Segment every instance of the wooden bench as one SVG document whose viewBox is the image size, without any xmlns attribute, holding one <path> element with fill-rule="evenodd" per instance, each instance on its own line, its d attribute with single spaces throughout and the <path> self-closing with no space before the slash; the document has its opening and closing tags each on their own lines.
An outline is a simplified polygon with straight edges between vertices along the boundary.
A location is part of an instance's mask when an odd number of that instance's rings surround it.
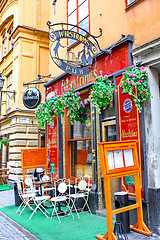
<svg viewBox="0 0 160 240">
<path fill-rule="evenodd" d="M 9 168 L 0 168 L 0 183 L 4 184 L 2 185 L 7 184 L 8 177 L 8 173 L 7 173 L 9 170 Z"/>
</svg>

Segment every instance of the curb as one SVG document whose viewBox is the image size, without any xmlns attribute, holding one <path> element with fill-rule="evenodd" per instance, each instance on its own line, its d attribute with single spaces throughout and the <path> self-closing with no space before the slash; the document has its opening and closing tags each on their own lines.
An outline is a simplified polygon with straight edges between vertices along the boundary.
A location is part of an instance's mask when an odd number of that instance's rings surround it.
<svg viewBox="0 0 160 240">
<path fill-rule="evenodd" d="M 41 240 L 39 239 L 35 236 L 32 234 L 27 230 L 17 223 L 11 219 L 3 213 L 0 211 L 0 216 L 4 217 L 5 219 L 11 223 L 17 228 L 27 237 L 32 240 Z"/>
</svg>

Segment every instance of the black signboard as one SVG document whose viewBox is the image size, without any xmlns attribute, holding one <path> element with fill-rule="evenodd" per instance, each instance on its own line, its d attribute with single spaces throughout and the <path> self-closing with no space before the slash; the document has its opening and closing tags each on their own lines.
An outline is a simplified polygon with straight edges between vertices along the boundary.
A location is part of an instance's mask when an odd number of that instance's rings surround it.
<svg viewBox="0 0 160 240">
<path fill-rule="evenodd" d="M 86 30 L 72 24 L 62 23 L 50 24 L 52 23 L 48 21 L 47 23 L 49 27 L 49 37 L 51 42 L 50 49 L 50 55 L 54 63 L 60 68 L 64 71 L 70 74 L 78 76 L 82 76 L 87 75 L 93 71 L 96 67 L 96 59 L 95 55 L 101 50 L 97 40 L 95 38 L 101 37 L 102 31 L 100 28 L 100 35 L 95 37 L 88 32 Z M 65 39 L 67 39 L 67 41 L 71 40 L 74 44 L 79 44 L 77 49 L 68 50 L 68 46 Z M 69 30 L 69 29 L 73 29 L 74 30 Z"/>
<path fill-rule="evenodd" d="M 33 109 L 37 107 L 41 101 L 41 95 L 40 91 L 36 88 L 35 87 L 31 87 L 27 89 L 26 90 L 23 95 L 23 104 L 24 104 L 26 108 Z"/>
</svg>

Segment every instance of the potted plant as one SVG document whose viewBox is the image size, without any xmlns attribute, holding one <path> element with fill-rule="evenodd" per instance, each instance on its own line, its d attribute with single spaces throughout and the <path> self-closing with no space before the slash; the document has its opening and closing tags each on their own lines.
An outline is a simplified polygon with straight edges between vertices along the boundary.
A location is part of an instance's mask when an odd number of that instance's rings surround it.
<svg viewBox="0 0 160 240">
<path fill-rule="evenodd" d="M 73 124 L 73 120 L 79 121 L 81 123 L 86 123 L 84 122 L 88 119 L 89 103 L 88 101 L 85 103 L 82 102 L 80 96 L 80 94 L 77 90 L 75 93 L 74 88 L 70 88 L 66 90 L 65 90 L 61 97 L 61 99 L 62 107 L 64 111 L 62 111 L 62 116 L 64 116 L 65 109 L 67 109 L 67 114 L 69 117 L 70 123 Z"/>
<path fill-rule="evenodd" d="M 101 75 L 94 80 L 94 84 L 92 86 L 91 92 L 89 98 L 89 99 L 93 98 L 95 106 L 100 114 L 101 112 L 101 108 L 106 109 L 108 106 L 109 110 L 113 105 L 113 94 L 115 89 L 112 84 L 112 83 L 111 79 L 110 81 L 107 75 L 104 76 L 104 77 Z"/>
<path fill-rule="evenodd" d="M 142 108 L 141 103 L 148 99 L 151 95 L 148 84 L 148 74 L 146 70 L 145 70 L 143 66 L 139 67 L 135 66 L 132 66 L 122 74 L 123 76 L 123 77 L 120 83 L 120 87 L 122 87 L 122 91 L 125 93 L 128 93 L 132 97 L 135 104 L 139 112 L 143 111 L 142 110 Z M 136 89 L 138 90 L 138 94 L 136 94 Z"/>
<path fill-rule="evenodd" d="M 5 137 L 4 136 L 1 140 L 0 138 L 0 150 L 3 143 L 5 146 L 9 146 L 9 142 L 10 142 L 9 138 Z"/>
</svg>

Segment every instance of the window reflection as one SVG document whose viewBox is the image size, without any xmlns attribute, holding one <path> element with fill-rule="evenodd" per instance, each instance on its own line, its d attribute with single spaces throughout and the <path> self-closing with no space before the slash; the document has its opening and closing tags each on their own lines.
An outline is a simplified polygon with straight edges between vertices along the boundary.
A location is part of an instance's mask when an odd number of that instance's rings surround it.
<svg viewBox="0 0 160 240">
<path fill-rule="evenodd" d="M 81 177 L 85 175 L 90 175 L 88 176 L 92 177 L 92 163 L 91 146 L 91 140 L 84 140 L 82 141 L 76 141 L 71 143 L 71 175 L 75 177 Z"/>
<path fill-rule="evenodd" d="M 87 17 L 87 18 L 83 20 L 83 21 L 79 23 L 79 26 L 89 32 L 89 17 Z M 82 35 L 86 35 L 86 32 L 80 29 L 80 34 Z"/>
<path fill-rule="evenodd" d="M 85 175 L 90 175 L 88 176 L 92 177 L 92 158 L 91 139 L 85 139 L 91 137 L 91 117 L 89 113 L 87 121 L 83 124 L 74 120 L 73 125 L 70 125 L 70 139 L 75 139 L 75 141 L 72 141 L 71 144 L 71 175 L 75 177 L 81 177 Z"/>
<path fill-rule="evenodd" d="M 77 1 L 73 0 L 68 0 L 68 22 L 69 24 L 73 24 L 78 26 L 84 29 L 88 32 L 89 32 L 89 4 L 88 0 L 81 0 Z M 76 29 L 76 32 L 78 32 L 84 36 L 86 35 L 86 32 L 78 29 Z M 76 42 L 72 40 L 69 40 L 68 45 L 69 43 L 69 47 L 70 46 Z M 69 30 L 71 30 L 71 27 L 69 27 Z"/>
</svg>

